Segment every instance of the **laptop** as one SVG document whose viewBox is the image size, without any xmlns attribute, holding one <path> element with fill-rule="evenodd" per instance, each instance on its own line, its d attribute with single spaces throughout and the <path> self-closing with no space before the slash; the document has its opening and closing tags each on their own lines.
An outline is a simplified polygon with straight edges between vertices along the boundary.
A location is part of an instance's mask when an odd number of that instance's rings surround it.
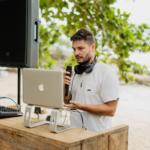
<svg viewBox="0 0 150 150">
<path fill-rule="evenodd" d="M 23 102 L 27 104 L 38 106 L 41 106 L 51 108 L 55 108 L 64 109 L 63 105 L 64 103 L 63 98 L 64 100 L 63 89 L 63 72 L 61 71 L 52 70 L 38 69 L 24 68 L 23 71 Z"/>
<path fill-rule="evenodd" d="M 63 72 L 61 71 L 48 70 L 40 69 L 30 69 L 24 68 L 23 71 L 23 102 L 29 105 L 26 106 L 26 107 L 24 119 L 24 124 L 25 126 L 30 128 L 45 124 L 50 124 L 49 129 L 53 132 L 58 133 L 75 127 L 76 126 L 62 124 L 58 123 L 58 119 L 59 109 L 65 109 L 63 106 L 64 103 L 63 98 L 64 100 L 63 87 Z M 31 113 L 32 105 L 37 106 L 49 108 L 53 108 L 51 113 L 51 117 L 50 121 L 44 121 L 32 124 L 31 123 Z M 62 127 L 57 129 L 57 126 L 62 126 Z M 70 110 L 69 108 L 68 111 Z"/>
</svg>

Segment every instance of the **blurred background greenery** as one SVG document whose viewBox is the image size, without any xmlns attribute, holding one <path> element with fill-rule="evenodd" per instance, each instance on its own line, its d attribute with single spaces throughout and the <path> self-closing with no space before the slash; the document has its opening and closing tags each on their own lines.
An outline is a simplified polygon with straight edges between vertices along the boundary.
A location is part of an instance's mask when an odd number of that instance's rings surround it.
<svg viewBox="0 0 150 150">
<path fill-rule="evenodd" d="M 41 18 L 45 23 L 40 25 L 40 39 L 41 43 L 40 45 L 39 60 L 39 64 L 38 68 L 54 69 L 54 66 L 60 58 L 66 60 L 63 64 L 64 68 L 68 65 L 72 66 L 76 65 L 76 61 L 74 55 L 67 57 L 63 54 L 61 47 L 65 45 L 67 48 L 71 48 L 71 43 L 69 39 L 77 30 L 82 28 L 86 28 L 92 31 L 95 37 L 96 43 L 96 54 L 99 59 L 103 62 L 109 64 L 116 64 L 119 69 L 120 80 L 124 80 L 126 83 L 130 82 L 134 82 L 135 79 L 134 74 L 150 74 L 148 70 L 146 65 L 142 65 L 132 61 L 128 59 L 131 53 L 137 52 L 144 53 L 148 53 L 150 50 L 150 27 L 146 24 L 135 25 L 135 24 L 129 22 L 129 18 L 131 14 L 126 13 L 125 10 L 122 14 L 120 9 L 116 9 L 113 5 L 117 0 L 40 0 L 40 6 Z M 62 38 L 65 36 L 66 38 Z"/>
</svg>

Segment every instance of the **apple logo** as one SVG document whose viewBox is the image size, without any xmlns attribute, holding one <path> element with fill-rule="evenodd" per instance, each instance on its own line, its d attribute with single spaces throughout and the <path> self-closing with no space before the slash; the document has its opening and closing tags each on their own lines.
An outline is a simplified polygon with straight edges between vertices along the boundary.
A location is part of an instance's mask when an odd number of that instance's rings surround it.
<svg viewBox="0 0 150 150">
<path fill-rule="evenodd" d="M 42 91 L 44 91 L 44 86 L 42 82 L 39 86 L 39 90 Z"/>
</svg>

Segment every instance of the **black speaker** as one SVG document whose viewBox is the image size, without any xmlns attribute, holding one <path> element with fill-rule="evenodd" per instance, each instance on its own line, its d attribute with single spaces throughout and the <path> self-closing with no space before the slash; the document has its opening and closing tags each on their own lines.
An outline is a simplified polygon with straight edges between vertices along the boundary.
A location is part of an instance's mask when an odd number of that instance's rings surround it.
<svg viewBox="0 0 150 150">
<path fill-rule="evenodd" d="M 34 67 L 38 65 L 39 44 L 39 0 L 0 0 L 0 66 L 15 67 L 21 68 L 26 67 Z"/>
</svg>

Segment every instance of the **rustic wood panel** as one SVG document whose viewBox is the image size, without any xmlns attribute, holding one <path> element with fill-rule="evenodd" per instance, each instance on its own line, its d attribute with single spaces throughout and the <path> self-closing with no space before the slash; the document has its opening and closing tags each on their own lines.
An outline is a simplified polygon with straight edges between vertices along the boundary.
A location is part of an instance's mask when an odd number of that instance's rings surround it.
<svg viewBox="0 0 150 150">
<path fill-rule="evenodd" d="M 97 135 L 95 132 L 85 130 L 76 128 L 68 130 L 64 132 L 58 133 L 60 134 L 53 133 L 49 131 L 49 125 L 45 125 L 39 126 L 35 128 L 26 128 L 23 124 L 23 117 L 19 117 L 14 119 L 15 118 L 0 119 L 0 137 L 5 138 L 11 141 L 13 138 L 14 142 L 19 143 L 26 146 L 31 147 L 38 150 L 44 147 L 45 145 L 45 149 L 47 149 L 46 145 L 51 146 L 51 150 L 52 148 L 52 147 L 62 150 L 63 150 L 67 147 L 72 147 L 80 144 L 80 141 L 86 141 L 91 139 Z M 35 119 L 32 119 L 32 122 L 36 122 L 39 120 Z"/>
<path fill-rule="evenodd" d="M 79 145 L 75 146 L 66 148 L 66 150 L 81 150 L 81 145 Z"/>
<path fill-rule="evenodd" d="M 23 148 L 19 147 L 15 145 L 13 145 L 4 141 L 1 141 L 0 139 L 0 150 L 26 150 Z"/>
<path fill-rule="evenodd" d="M 97 139 L 93 139 L 93 141 L 85 142 L 87 143 L 82 143 L 82 150 L 98 150 L 97 147 Z"/>
<path fill-rule="evenodd" d="M 128 127 L 129 126 L 123 125 L 106 130 L 98 132 L 94 132 L 86 130 L 75 128 L 57 134 L 49 131 L 49 125 L 44 125 L 33 128 L 26 128 L 23 124 L 23 117 L 16 117 L 18 118 L 14 118 L 0 119 L 0 138 L 2 138 L 19 144 L 37 150 L 90 150 L 128 150 L 126 149 L 121 149 L 119 142 L 125 145 L 126 141 L 120 137 L 123 137 L 125 133 L 127 138 L 129 137 L 127 135 Z M 32 119 L 32 123 L 38 122 L 40 121 L 36 119 Z M 113 149 L 113 144 L 117 145 L 115 147 L 120 148 L 118 149 Z M 5 148 L 9 150 L 9 145 L 10 144 L 5 144 L 7 148 Z M 2 147 L 4 143 L 0 143 L 0 149 L 2 144 Z M 119 136 L 118 133 L 122 133 Z M 13 150 L 17 150 L 19 149 L 15 149 Z"/>
<path fill-rule="evenodd" d="M 105 130 L 103 130 L 96 133 L 101 137 L 103 137 L 114 133 L 126 130 L 128 130 L 128 126 L 126 125 L 118 125 L 120 126 L 116 126 Z"/>
<path fill-rule="evenodd" d="M 123 130 L 125 131 L 118 132 L 110 135 L 109 138 L 109 142 L 108 147 L 109 145 L 109 150 L 128 150 L 128 130 Z"/>
<path fill-rule="evenodd" d="M 25 146 L 38 150 L 48 150 L 50 148 L 52 150 L 65 150 L 65 146 L 64 146 L 51 142 L 48 143 L 48 142 L 39 136 L 40 137 L 34 136 L 36 137 L 32 136 L 29 136 L 23 133 L 21 133 L 11 130 L 6 130 L 5 128 L 1 128 L 0 126 L 0 137 L 1 137 L 10 141 L 12 141 L 16 143 L 18 143 L 24 146 Z"/>
<path fill-rule="evenodd" d="M 106 135 L 106 136 L 98 138 L 97 141 L 97 150 L 108 150 L 108 135 Z"/>
</svg>

